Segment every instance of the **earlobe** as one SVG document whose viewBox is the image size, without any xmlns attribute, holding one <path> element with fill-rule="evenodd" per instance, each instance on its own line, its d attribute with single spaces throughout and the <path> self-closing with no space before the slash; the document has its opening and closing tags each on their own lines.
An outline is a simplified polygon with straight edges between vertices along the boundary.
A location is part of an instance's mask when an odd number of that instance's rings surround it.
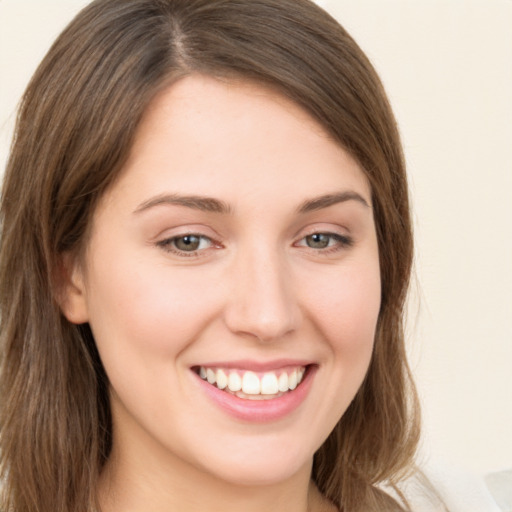
<svg viewBox="0 0 512 512">
<path fill-rule="evenodd" d="M 83 271 L 75 256 L 69 253 L 65 253 L 60 260 L 57 272 L 57 299 L 62 312 L 69 322 L 76 324 L 81 324 L 89 321 L 88 311 L 86 297 L 86 292 Z"/>
</svg>

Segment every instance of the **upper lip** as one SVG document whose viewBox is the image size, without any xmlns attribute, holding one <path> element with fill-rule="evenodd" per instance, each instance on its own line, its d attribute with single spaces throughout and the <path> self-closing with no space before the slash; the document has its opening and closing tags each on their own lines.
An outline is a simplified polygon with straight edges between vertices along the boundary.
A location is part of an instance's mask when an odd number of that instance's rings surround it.
<svg viewBox="0 0 512 512">
<path fill-rule="evenodd" d="M 287 367 L 305 367 L 315 363 L 311 360 L 301 359 L 286 359 L 279 359 L 267 361 L 243 360 L 217 361 L 204 362 L 194 366 L 195 367 L 216 368 L 246 370 L 248 371 L 259 372 L 275 371 Z"/>
</svg>

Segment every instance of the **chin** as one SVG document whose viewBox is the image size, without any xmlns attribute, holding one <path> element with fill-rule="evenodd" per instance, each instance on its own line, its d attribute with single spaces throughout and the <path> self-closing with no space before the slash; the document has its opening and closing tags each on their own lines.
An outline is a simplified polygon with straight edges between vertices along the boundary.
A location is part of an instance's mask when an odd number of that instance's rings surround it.
<svg viewBox="0 0 512 512">
<path fill-rule="evenodd" d="M 233 485 L 244 486 L 271 486 L 284 482 L 302 472 L 306 475 L 310 474 L 313 460 L 314 450 L 306 450 L 304 446 L 280 442 L 273 444 L 266 444 L 255 439 L 254 446 L 245 446 L 245 450 L 240 446 L 232 446 L 227 455 L 209 453 L 202 461 L 204 469 L 213 476 Z"/>
<path fill-rule="evenodd" d="M 269 486 L 277 485 L 290 479 L 299 473 L 306 469 L 308 474 L 310 473 L 312 460 L 308 460 L 306 464 L 283 464 L 271 459 L 265 463 L 252 463 L 242 462 L 229 468 L 216 468 L 215 475 L 222 480 L 232 485 L 248 487 Z"/>
</svg>

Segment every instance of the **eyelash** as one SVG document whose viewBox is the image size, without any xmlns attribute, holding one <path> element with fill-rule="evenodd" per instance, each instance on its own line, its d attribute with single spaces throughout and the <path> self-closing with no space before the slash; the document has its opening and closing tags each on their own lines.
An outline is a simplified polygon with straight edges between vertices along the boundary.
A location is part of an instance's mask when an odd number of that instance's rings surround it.
<svg viewBox="0 0 512 512">
<path fill-rule="evenodd" d="M 319 253 L 325 255 L 333 254 L 345 249 L 350 248 L 353 244 L 353 239 L 346 235 L 341 235 L 337 233 L 326 232 L 320 231 L 316 231 L 306 235 L 302 238 L 294 245 L 301 247 L 306 247 L 311 250 Z M 314 237 L 317 236 L 325 236 L 329 238 L 327 247 L 321 248 L 317 248 L 309 247 L 301 243 L 306 241 L 309 237 Z"/>
<path fill-rule="evenodd" d="M 199 256 L 201 252 L 208 248 L 201 248 L 191 251 L 187 251 L 181 250 L 176 247 L 176 242 L 188 238 L 195 238 L 200 239 L 200 244 L 205 241 L 209 242 L 211 246 L 215 246 L 220 247 L 220 244 L 216 244 L 211 238 L 204 235 L 193 233 L 187 233 L 182 235 L 176 236 L 162 240 L 156 243 L 158 247 L 160 247 L 166 251 L 177 255 L 183 257 L 190 257 Z"/>
<path fill-rule="evenodd" d="M 204 251 L 212 247 L 222 248 L 221 244 L 204 235 L 193 233 L 187 233 L 182 235 L 172 237 L 159 241 L 156 245 L 167 252 L 172 253 L 180 257 L 196 257 L 201 256 Z M 352 247 L 354 242 L 352 238 L 348 236 L 335 233 L 319 231 L 315 231 L 304 236 L 293 246 L 297 247 L 304 247 L 318 254 L 327 255 L 336 253 L 340 251 Z M 199 239 L 199 248 L 191 251 L 184 251 L 176 247 L 176 243 L 181 240 L 185 240 L 187 238 L 195 238 Z M 317 248 L 307 246 L 307 239 L 316 236 L 325 236 L 329 238 L 327 247 Z M 210 244 L 208 247 L 200 247 L 205 241 Z"/>
</svg>

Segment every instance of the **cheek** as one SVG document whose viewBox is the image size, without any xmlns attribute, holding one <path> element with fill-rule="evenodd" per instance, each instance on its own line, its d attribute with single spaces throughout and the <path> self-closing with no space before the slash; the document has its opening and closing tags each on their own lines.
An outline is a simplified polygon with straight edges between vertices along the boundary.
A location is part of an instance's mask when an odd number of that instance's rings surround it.
<svg viewBox="0 0 512 512">
<path fill-rule="evenodd" d="M 162 264 L 150 265 L 146 262 L 123 261 L 118 259 L 115 264 L 101 263 L 94 268 L 95 285 L 89 292 L 88 306 L 90 314 L 90 322 L 100 353 L 110 347 L 115 351 L 132 352 L 143 360 L 179 352 L 185 348 L 197 335 L 217 310 L 216 299 L 208 288 L 204 286 L 205 279 L 200 270 L 191 268 L 184 272 L 172 272 Z"/>
<path fill-rule="evenodd" d="M 310 293 L 310 302 L 317 325 L 331 345 L 332 350 L 337 351 L 342 350 L 348 355 L 367 354 L 372 351 L 376 325 L 380 308 L 381 287 L 379 270 L 373 263 L 355 268 L 348 268 L 332 276 L 325 276 L 316 286 L 317 293 Z"/>
<path fill-rule="evenodd" d="M 310 313 L 310 320 L 323 345 L 321 364 L 317 377 L 318 383 L 322 391 L 322 400 L 318 402 L 318 409 L 310 422 L 311 431 L 315 430 L 320 433 L 317 439 L 317 448 L 321 445 L 346 411 L 363 382 L 372 357 L 377 322 L 379 314 L 381 290 L 378 263 L 370 261 L 363 265 L 348 265 L 342 269 L 336 269 L 328 275 L 317 274 L 310 279 L 308 285 L 308 309 Z"/>
<path fill-rule="evenodd" d="M 101 259 L 96 259 L 101 262 L 94 269 L 94 286 L 89 290 L 90 324 L 102 362 L 118 402 L 130 412 L 128 416 L 117 408 L 115 414 L 126 419 L 134 414 L 142 425 L 149 416 L 158 424 L 168 425 L 167 412 L 179 395 L 184 393 L 178 363 L 182 355 L 200 336 L 203 329 L 218 308 L 212 289 L 205 289 L 203 276 L 196 269 L 191 272 L 172 272 L 165 266 L 118 259 L 115 265 L 106 263 Z"/>
<path fill-rule="evenodd" d="M 332 429 L 344 413 L 360 387 L 366 375 L 372 356 L 377 322 L 380 309 L 381 286 L 378 260 L 374 259 L 362 264 L 348 265 L 329 276 L 317 277 L 320 281 L 314 289 L 318 291 L 314 295 L 310 293 L 310 308 L 316 329 L 320 332 L 326 347 L 324 364 L 327 371 L 323 382 L 325 403 L 331 404 L 328 414 L 330 420 L 329 425 Z"/>
</svg>

